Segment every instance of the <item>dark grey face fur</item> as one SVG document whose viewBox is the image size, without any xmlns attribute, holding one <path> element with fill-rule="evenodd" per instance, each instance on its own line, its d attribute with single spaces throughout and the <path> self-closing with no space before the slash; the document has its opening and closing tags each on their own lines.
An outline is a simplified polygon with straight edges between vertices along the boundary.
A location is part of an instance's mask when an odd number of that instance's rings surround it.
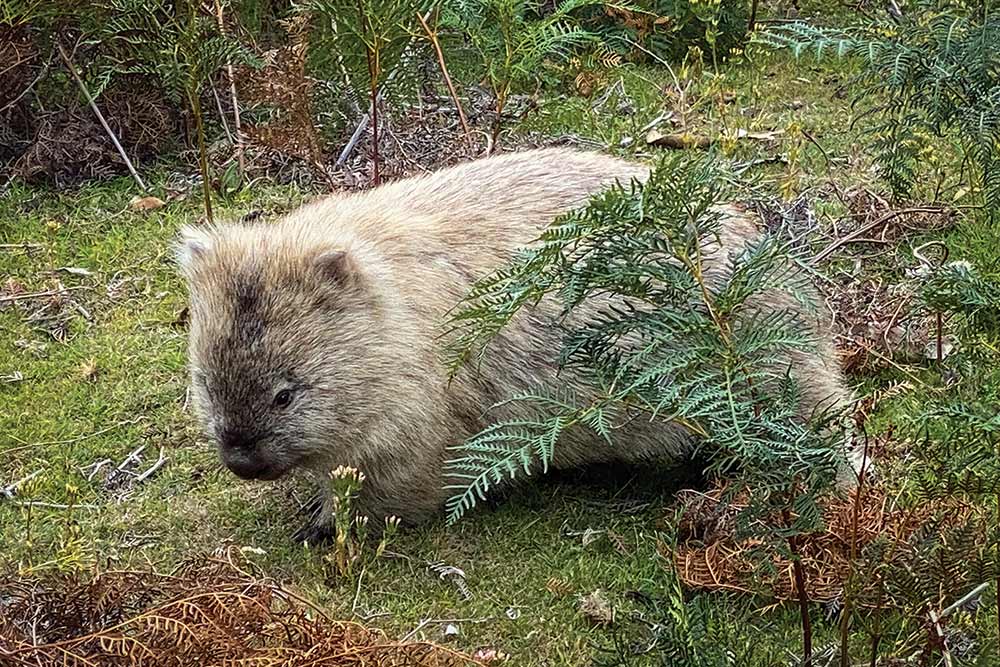
<svg viewBox="0 0 1000 667">
<path fill-rule="evenodd" d="M 267 319 L 264 286 L 259 272 L 249 270 L 233 275 L 224 290 L 231 309 L 228 328 L 199 350 L 200 359 L 211 362 L 192 370 L 193 382 L 208 416 L 206 425 L 219 450 L 222 461 L 233 473 L 244 479 L 276 479 L 298 462 L 273 447 L 274 440 L 291 440 L 297 436 L 295 413 L 309 388 L 293 371 L 294 361 L 265 346 Z"/>
<path fill-rule="evenodd" d="M 370 357 L 374 348 L 371 308 L 348 257 L 342 252 L 323 252 L 311 257 L 295 256 L 261 265 L 253 253 L 241 248 L 200 248 L 189 244 L 186 269 L 191 295 L 191 326 L 189 348 L 194 404 L 207 435 L 216 443 L 223 464 L 240 478 L 272 480 L 296 468 L 337 459 L 350 445 L 377 406 L 353 399 L 378 382 L 354 368 Z"/>
</svg>

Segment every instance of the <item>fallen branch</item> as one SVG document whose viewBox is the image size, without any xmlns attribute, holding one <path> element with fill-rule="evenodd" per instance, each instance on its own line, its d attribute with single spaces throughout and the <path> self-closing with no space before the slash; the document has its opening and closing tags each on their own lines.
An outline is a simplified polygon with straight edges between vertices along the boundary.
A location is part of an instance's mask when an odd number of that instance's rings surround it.
<svg viewBox="0 0 1000 667">
<path fill-rule="evenodd" d="M 350 156 L 362 136 L 367 128 L 371 118 L 372 111 L 370 106 L 370 110 L 362 118 L 351 137 L 339 156 L 335 164 L 336 168 L 342 166 Z M 377 98 L 377 102 L 382 102 L 384 87 L 379 92 Z"/>
<path fill-rule="evenodd" d="M 125 457 L 119 466 L 117 466 L 117 470 L 125 472 L 125 468 L 134 462 L 138 462 L 140 456 L 145 449 L 147 445 L 141 445 Z"/>
<path fill-rule="evenodd" d="M 10 244 L 0 244 L 0 249 L 6 250 L 9 249 L 38 249 L 43 247 L 42 244 L 34 243 L 12 243 Z"/>
<path fill-rule="evenodd" d="M 63 504 L 38 501 L 20 501 L 13 504 L 24 507 L 39 507 L 51 509 L 63 509 L 61 510 L 72 509 L 98 510 L 100 508 L 96 505 L 88 504 Z"/>
<path fill-rule="evenodd" d="M 966 605 L 978 597 L 990 586 L 990 582 L 984 582 L 956 601 L 943 610 L 938 616 L 939 620 L 947 618 L 951 614 L 958 609 Z"/>
<path fill-rule="evenodd" d="M 24 88 L 20 94 L 15 97 L 2 107 L 0 107 L 0 113 L 4 112 L 13 107 L 29 92 L 33 89 L 46 74 L 49 68 L 51 61 L 51 54 L 50 54 L 41 70 L 34 80 Z"/>
<path fill-rule="evenodd" d="M 161 446 L 159 454 L 158 460 L 154 463 L 145 471 L 137 475 L 133 483 L 137 485 L 143 482 L 150 477 L 163 466 L 167 459 L 164 455 L 163 449 Z"/>
<path fill-rule="evenodd" d="M 483 618 L 432 618 L 422 619 L 416 627 L 399 640 L 401 642 L 406 642 L 413 638 L 418 633 L 430 624 L 444 624 L 471 623 L 476 624 L 489 622 L 493 620 L 490 616 Z"/>
<path fill-rule="evenodd" d="M 61 44 L 57 42 L 56 47 L 71 76 L 74 80 L 88 102 L 92 110 L 116 148 L 136 183 L 145 194 L 148 190 L 116 136 L 108 124 L 77 72 Z"/>
<path fill-rule="evenodd" d="M 826 259 L 843 246 L 858 240 L 869 232 L 899 216 L 916 213 L 940 213 L 945 211 L 941 208 L 917 207 L 893 211 L 871 222 L 836 240 L 808 261 L 808 264 L 813 266 Z"/>
</svg>

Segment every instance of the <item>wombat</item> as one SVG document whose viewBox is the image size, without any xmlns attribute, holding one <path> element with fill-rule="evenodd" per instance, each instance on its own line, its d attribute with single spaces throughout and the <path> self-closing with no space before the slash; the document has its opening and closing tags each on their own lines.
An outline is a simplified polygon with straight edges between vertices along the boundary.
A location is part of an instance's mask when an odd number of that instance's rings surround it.
<svg viewBox="0 0 1000 667">
<path fill-rule="evenodd" d="M 561 305 L 552 298 L 521 314 L 493 340 L 483 363 L 448 380 L 442 349 L 447 313 L 466 295 L 473 282 L 500 267 L 558 216 L 581 205 L 610 184 L 648 177 L 649 168 L 601 154 L 565 149 L 540 149 L 482 159 L 363 192 L 329 196 L 302 207 L 272 224 L 229 224 L 184 228 L 176 251 L 190 291 L 190 366 L 193 404 L 207 434 L 217 444 L 223 463 L 242 479 L 274 480 L 297 468 L 325 475 L 339 464 L 355 467 L 367 476 L 356 504 L 376 525 L 391 514 L 412 525 L 438 513 L 448 495 L 443 467 L 448 451 L 492 422 L 522 409 L 515 405 L 485 414 L 490 406 L 540 385 L 569 386 L 585 395 L 587 386 L 571 374 L 556 375 L 561 333 L 555 324 Z M 692 448 L 689 432 L 678 426 L 639 419 L 623 430 L 614 448 L 584 428 L 568 432 L 555 448 L 555 468 L 614 461 L 629 463 L 678 459 Z M 792 372 L 801 385 L 803 414 L 821 403 L 844 404 L 849 400 L 827 332 L 816 320 L 817 351 L 791 354 Z M 749 216 L 728 207 L 718 247 L 705 260 L 718 266 L 758 234 Z M 330 516 L 322 510 L 302 537 L 323 537 Z M 797 307 L 779 298 L 766 307 Z"/>
</svg>

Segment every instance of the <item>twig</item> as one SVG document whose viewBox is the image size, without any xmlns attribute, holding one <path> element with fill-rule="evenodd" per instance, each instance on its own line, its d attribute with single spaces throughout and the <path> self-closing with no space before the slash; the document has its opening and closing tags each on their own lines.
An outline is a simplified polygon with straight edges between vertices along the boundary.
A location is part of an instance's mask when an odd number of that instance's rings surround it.
<svg viewBox="0 0 1000 667">
<path fill-rule="evenodd" d="M 122 471 L 133 462 L 138 462 L 139 457 L 146 447 L 146 445 L 141 445 L 130 453 L 117 467 L 117 470 Z"/>
<path fill-rule="evenodd" d="M 13 504 L 24 507 L 40 507 L 54 509 L 77 509 L 96 510 L 100 508 L 97 505 L 87 504 L 71 504 L 73 505 L 53 503 L 40 501 L 20 501 Z"/>
<path fill-rule="evenodd" d="M 831 160 L 825 149 L 822 146 L 809 132 L 802 128 L 800 130 L 804 137 L 819 149 L 825 161 L 827 168 L 829 169 L 831 165 Z"/>
<path fill-rule="evenodd" d="M 0 304 L 45 297 L 58 296 L 70 291 L 91 289 L 91 286 L 72 286 L 70 287 L 64 287 L 59 289 L 42 292 L 18 294 L 12 295 L 0 296 Z"/>
<path fill-rule="evenodd" d="M 73 438 L 60 440 L 48 441 L 44 441 L 33 443 L 25 443 L 19 440 L 25 447 L 18 447 L 13 449 L 22 449 L 26 447 L 38 447 L 53 445 L 58 445 L 73 444 L 80 441 L 101 435 L 117 428 L 128 425 L 134 425 L 141 421 L 141 417 L 135 419 L 122 421 L 94 432 Z M 14 450 L 8 449 L 0 453 L 5 454 Z"/>
<path fill-rule="evenodd" d="M 133 483 L 137 485 L 143 482 L 154 474 L 157 470 L 163 466 L 167 459 L 164 455 L 163 448 L 161 447 L 159 452 L 159 456 L 157 461 L 141 474 L 137 475 Z"/>
<path fill-rule="evenodd" d="M 12 243 L 10 244 L 0 244 L 0 248 L 5 250 L 10 249 L 38 249 L 43 247 L 42 244 L 34 243 Z"/>
<path fill-rule="evenodd" d="M 44 77 L 47 72 L 51 62 L 51 53 L 36 78 L 17 96 L 2 107 L 0 107 L 0 113 L 4 112 L 11 108 L 21 100 L 28 92 L 32 90 L 37 83 Z"/>
<path fill-rule="evenodd" d="M 122 158 L 136 183 L 145 194 L 148 190 L 116 136 L 108 124 L 77 72 L 75 67 L 70 60 L 61 43 L 57 43 L 56 48 L 74 80 L 88 102 L 92 110 Z"/>
<path fill-rule="evenodd" d="M 456 106 L 467 144 L 472 146 L 472 138 L 470 130 L 464 110 L 453 85 L 452 81 L 445 63 L 444 56 L 437 37 L 436 31 L 432 31 L 424 17 L 418 12 L 417 17 L 421 25 L 425 31 L 435 50 L 437 57 L 439 66 L 450 94 Z"/>
<path fill-rule="evenodd" d="M 970 602 L 980 595 L 990 586 L 990 582 L 984 582 L 978 586 L 961 598 L 944 609 L 938 616 L 939 619 L 944 619 L 952 613 Z"/>
<path fill-rule="evenodd" d="M 925 382 L 920 378 L 890 358 L 880 353 L 862 341 L 848 335 L 836 334 L 835 337 L 849 342 L 862 348 L 868 353 L 889 364 L 901 372 L 907 375 L 910 379 L 923 388 L 933 391 L 941 391 L 941 389 L 933 387 Z"/>
<path fill-rule="evenodd" d="M 943 656 L 943 660 L 946 667 L 953 667 L 953 661 L 947 643 L 947 638 L 940 623 L 940 618 L 933 609 L 929 611 L 929 617 L 932 623 L 934 631 L 940 644 Z"/>
<path fill-rule="evenodd" d="M 367 128 L 371 118 L 371 113 L 369 110 L 362 118 L 351 137 L 339 156 L 335 164 L 336 168 L 342 166 L 350 156 L 362 136 Z M 384 87 L 380 91 L 377 99 L 381 101 L 383 95 Z"/>
<path fill-rule="evenodd" d="M 347 144 L 338 157 L 334 167 L 341 167 L 349 158 L 367 127 L 374 111 L 374 107 L 370 102 L 368 112 L 363 116 Z M 379 88 L 378 95 L 374 101 L 379 103 L 383 100 L 384 94 L 384 90 L 399 72 L 398 67 L 390 72 L 385 80 Z M 425 21 L 430 18 L 431 10 L 422 15 Z M 407 46 L 412 43 L 414 37 L 411 37 L 410 41 Z"/>
<path fill-rule="evenodd" d="M 44 470 L 40 469 L 4 487 L 0 488 L 0 499 L 6 498 L 7 500 L 13 499 L 16 494 L 18 488 L 41 474 Z"/>
<path fill-rule="evenodd" d="M 80 468 L 80 472 L 85 475 L 88 482 L 93 480 L 102 467 L 114 462 L 110 459 L 104 459 Z"/>
<path fill-rule="evenodd" d="M 210 85 L 209 87 L 212 91 L 213 97 L 216 103 L 216 108 L 223 126 L 224 131 L 231 144 L 235 145 L 235 140 L 227 122 L 221 103 L 221 100 L 214 85 Z"/>
<path fill-rule="evenodd" d="M 234 129 L 236 140 L 234 141 L 237 151 L 237 158 L 241 174 L 241 178 L 245 171 L 244 144 L 241 129 L 241 120 L 233 67 L 231 62 L 227 61 L 225 65 L 228 81 L 229 79 L 231 99 L 233 108 Z M 223 11 L 222 5 L 220 0 L 215 0 L 215 7 L 217 20 L 220 33 L 225 37 L 225 29 Z"/>
<path fill-rule="evenodd" d="M 944 209 L 938 208 L 918 207 L 893 211 L 836 240 L 808 261 L 808 265 L 815 265 L 827 258 L 841 247 L 850 243 L 869 232 L 899 216 L 914 213 L 942 213 Z"/>
<path fill-rule="evenodd" d="M 354 598 L 352 604 L 352 615 L 356 615 L 357 606 L 359 601 L 361 588 L 363 580 L 366 570 L 364 566 L 363 566 L 358 578 L 358 581 Z"/>
</svg>

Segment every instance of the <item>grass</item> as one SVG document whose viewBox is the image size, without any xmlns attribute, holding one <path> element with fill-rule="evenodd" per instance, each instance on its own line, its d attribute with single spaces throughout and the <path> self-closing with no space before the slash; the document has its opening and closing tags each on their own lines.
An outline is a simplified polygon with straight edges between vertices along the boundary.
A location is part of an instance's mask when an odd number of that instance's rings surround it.
<svg viewBox="0 0 1000 667">
<path fill-rule="evenodd" d="M 320 552 L 295 545 L 289 537 L 301 520 L 296 508 L 307 490 L 295 481 L 264 485 L 241 482 L 223 470 L 186 410 L 185 331 L 179 320 L 186 296 L 171 264 L 170 245 L 180 225 L 199 218 L 199 197 L 192 192 L 154 212 L 131 212 L 132 181 L 122 178 L 61 193 L 17 185 L 0 202 L 0 289 L 41 293 L 63 283 L 79 305 L 30 299 L 0 308 L 0 486 L 41 470 L 17 495 L 66 507 L 27 507 L 0 500 L 0 566 L 20 569 L 153 566 L 163 568 L 223 544 L 238 544 L 259 567 L 344 617 L 356 615 L 397 635 L 412 633 L 443 642 L 442 623 L 424 619 L 455 619 L 461 633 L 450 641 L 460 649 L 493 647 L 512 655 L 512 664 L 575 665 L 594 661 L 617 665 L 627 646 L 649 640 L 650 628 L 642 619 L 663 618 L 657 606 L 670 579 L 659 554 L 673 484 L 670 472 L 596 471 L 537 482 L 448 529 L 441 521 L 398 537 L 387 556 L 349 580 L 333 577 Z M 771 141 L 739 140 L 720 148 L 746 163 L 776 154 L 788 162 L 752 167 L 765 189 L 791 197 L 808 190 L 817 197 L 817 210 L 833 219 L 844 207 L 822 187 L 834 180 L 843 187 L 872 181 L 871 163 L 857 147 L 848 102 L 840 91 L 850 72 L 818 66 L 808 68 L 777 58 L 727 66 L 719 76 L 696 82 L 687 112 L 693 131 L 717 133 L 721 130 L 783 131 Z M 551 98 L 519 128 L 547 134 L 573 133 L 594 139 L 616 151 L 649 155 L 638 130 L 666 109 L 677 109 L 678 100 L 666 93 L 672 79 L 660 68 L 623 68 L 608 75 L 606 86 L 620 76 L 624 94 L 594 110 L 592 98 Z M 797 610 L 789 606 L 760 612 L 765 602 L 715 594 L 706 597 L 712 610 L 735 624 L 749 650 L 781 661 L 798 648 Z M 259 209 L 268 220 L 311 196 L 295 188 L 263 184 L 218 205 L 217 216 L 231 219 Z M 101 472 L 88 481 L 85 467 L 106 459 L 116 465 L 139 446 L 145 446 L 141 467 L 151 465 L 161 448 L 168 460 L 159 473 L 134 489 L 116 488 Z M 971 225 L 948 234 L 953 254 L 995 266 L 1000 258 L 985 229 Z M 577 596 L 601 589 L 620 618 L 611 628 L 595 627 L 579 614 Z M 464 570 L 470 597 L 429 565 L 440 562 Z M 834 638 L 834 624 L 816 608 L 817 647 Z M 166 183 L 167 171 L 148 175 L 152 183 Z M 598 539 L 585 545 L 582 532 L 593 528 Z M 617 112 L 626 96 L 633 113 Z"/>
</svg>

